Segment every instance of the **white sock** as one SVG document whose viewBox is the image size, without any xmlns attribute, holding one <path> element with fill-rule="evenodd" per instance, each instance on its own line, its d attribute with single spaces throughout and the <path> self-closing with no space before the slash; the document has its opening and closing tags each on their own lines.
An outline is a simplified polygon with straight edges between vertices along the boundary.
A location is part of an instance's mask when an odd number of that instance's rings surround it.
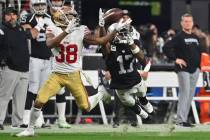
<svg viewBox="0 0 210 140">
<path fill-rule="evenodd" d="M 61 102 L 63 103 L 56 103 L 58 112 L 58 119 L 61 120 L 66 121 L 65 115 L 66 107 L 66 102 Z"/>
<path fill-rule="evenodd" d="M 28 126 L 28 128 L 34 128 L 36 120 L 37 120 L 40 115 L 41 109 L 39 109 L 32 107 L 31 110 L 30 117 L 29 121 L 30 119 Z"/>
<path fill-rule="evenodd" d="M 23 119 L 23 124 L 24 124 L 28 125 L 30 117 L 30 114 L 31 110 L 24 110 Z"/>
<path fill-rule="evenodd" d="M 44 122 L 43 111 L 40 111 L 39 117 L 37 119 L 35 123 L 35 125 L 37 128 L 41 128 L 42 124 L 46 123 Z"/>
<path fill-rule="evenodd" d="M 98 92 L 98 93 L 92 96 L 89 96 L 88 98 L 90 106 L 90 110 L 88 111 L 91 111 L 98 103 L 103 97 L 103 93 L 102 92 Z"/>
</svg>

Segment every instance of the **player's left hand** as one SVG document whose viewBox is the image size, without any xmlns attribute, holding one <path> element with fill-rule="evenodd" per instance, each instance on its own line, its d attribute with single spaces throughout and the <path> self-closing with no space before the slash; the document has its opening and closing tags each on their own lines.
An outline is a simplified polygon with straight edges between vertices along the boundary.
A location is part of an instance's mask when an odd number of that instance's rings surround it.
<svg viewBox="0 0 210 140">
<path fill-rule="evenodd" d="M 139 72 L 139 73 L 143 80 L 147 80 L 148 76 L 148 72 L 143 71 Z"/>
<path fill-rule="evenodd" d="M 127 38 L 128 45 L 130 45 L 134 44 L 134 41 L 131 35 L 129 34 L 128 33 Z"/>
<path fill-rule="evenodd" d="M 100 7 L 99 12 L 99 23 L 98 23 L 100 27 L 104 27 L 105 24 L 104 13 Z"/>
<path fill-rule="evenodd" d="M 42 28 L 44 31 L 44 20 L 41 16 L 40 18 L 37 18 L 37 25 L 33 28 L 36 28 L 39 32 Z"/>
</svg>

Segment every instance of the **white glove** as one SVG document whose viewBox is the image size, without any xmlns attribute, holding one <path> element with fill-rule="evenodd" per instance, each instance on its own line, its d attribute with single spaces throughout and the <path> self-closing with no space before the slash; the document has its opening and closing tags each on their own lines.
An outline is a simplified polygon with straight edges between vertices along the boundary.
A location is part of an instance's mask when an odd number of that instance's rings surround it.
<svg viewBox="0 0 210 140">
<path fill-rule="evenodd" d="M 125 22 L 122 17 L 119 22 L 115 25 L 115 30 L 118 31 L 118 32 L 126 26 L 130 24 L 132 21 L 129 17 Z"/>
<path fill-rule="evenodd" d="M 127 41 L 128 45 L 130 45 L 134 44 L 134 41 L 131 35 L 129 34 L 127 37 Z"/>
<path fill-rule="evenodd" d="M 105 23 L 104 16 L 104 14 L 101 8 L 99 10 L 99 23 L 98 23 L 100 27 L 104 27 Z"/>
<path fill-rule="evenodd" d="M 44 23 L 45 25 L 44 20 L 41 16 L 40 18 L 37 19 L 37 25 L 33 28 L 35 28 L 39 31 L 42 29 L 44 29 Z"/>
<path fill-rule="evenodd" d="M 77 27 L 76 19 L 75 18 L 71 20 L 65 30 L 65 32 L 69 34 L 70 33 L 72 33 L 75 29 L 76 25 Z"/>
<path fill-rule="evenodd" d="M 44 24 L 47 26 L 53 26 L 54 24 L 50 18 L 48 17 L 44 17 Z"/>
</svg>

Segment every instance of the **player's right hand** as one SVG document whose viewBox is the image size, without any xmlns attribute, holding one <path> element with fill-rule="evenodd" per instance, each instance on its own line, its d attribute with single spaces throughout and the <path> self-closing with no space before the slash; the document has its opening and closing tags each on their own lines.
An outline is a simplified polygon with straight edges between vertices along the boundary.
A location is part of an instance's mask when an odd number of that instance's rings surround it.
<svg viewBox="0 0 210 140">
<path fill-rule="evenodd" d="M 129 34 L 131 33 L 128 34 L 126 40 L 127 38 L 128 45 L 133 45 L 134 43 L 134 41 L 131 35 Z"/>
<path fill-rule="evenodd" d="M 39 31 L 42 29 L 44 29 L 44 23 L 45 25 L 44 20 L 41 16 L 40 18 L 37 19 L 37 25 L 33 28 L 35 28 Z"/>
<path fill-rule="evenodd" d="M 49 26 L 53 26 L 54 24 L 50 18 L 46 17 L 44 17 L 43 21 L 44 19 L 44 24 L 48 27 Z"/>
<path fill-rule="evenodd" d="M 133 21 L 129 18 L 124 21 L 124 20 L 122 17 L 119 22 L 115 25 L 115 30 L 119 32 L 120 30 L 129 25 L 129 24 Z"/>
<path fill-rule="evenodd" d="M 65 32 L 69 34 L 70 33 L 72 33 L 75 29 L 76 25 L 77 27 L 76 19 L 74 17 L 69 23 L 65 30 Z"/>
</svg>

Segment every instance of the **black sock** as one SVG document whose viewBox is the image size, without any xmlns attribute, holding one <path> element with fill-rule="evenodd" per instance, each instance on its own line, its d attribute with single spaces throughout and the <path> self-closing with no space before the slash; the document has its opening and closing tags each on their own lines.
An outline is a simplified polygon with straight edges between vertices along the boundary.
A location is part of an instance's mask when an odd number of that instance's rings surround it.
<svg viewBox="0 0 210 140">
<path fill-rule="evenodd" d="M 148 101 L 146 97 L 147 96 L 143 97 L 139 97 L 139 100 L 140 104 L 145 105 L 149 102 Z"/>
</svg>

